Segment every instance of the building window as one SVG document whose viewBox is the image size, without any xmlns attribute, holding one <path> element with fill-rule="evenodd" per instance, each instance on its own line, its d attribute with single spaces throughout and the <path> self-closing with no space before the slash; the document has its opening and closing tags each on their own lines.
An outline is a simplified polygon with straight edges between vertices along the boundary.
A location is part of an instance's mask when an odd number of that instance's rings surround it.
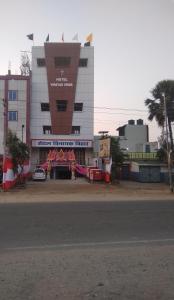
<svg viewBox="0 0 174 300">
<path fill-rule="evenodd" d="M 49 111 L 50 110 L 49 103 L 41 103 L 41 111 Z"/>
<path fill-rule="evenodd" d="M 78 134 L 76 135 L 80 134 L 80 126 L 72 126 L 72 134 Z"/>
<path fill-rule="evenodd" d="M 83 109 L 83 103 L 74 103 L 74 111 L 82 111 Z"/>
<path fill-rule="evenodd" d="M 37 58 L 37 66 L 40 67 L 44 67 L 46 65 L 45 58 Z"/>
<path fill-rule="evenodd" d="M 57 111 L 59 111 L 63 112 L 67 110 L 67 100 L 57 100 Z"/>
<path fill-rule="evenodd" d="M 15 90 L 9 90 L 8 93 L 8 100 L 11 101 L 16 101 L 17 99 L 17 91 Z"/>
<path fill-rule="evenodd" d="M 17 121 L 18 119 L 18 112 L 16 111 L 9 111 L 8 114 L 8 120 L 11 121 Z"/>
<path fill-rule="evenodd" d="M 56 57 L 54 58 L 55 64 L 56 69 L 58 67 L 69 67 L 71 62 L 71 57 Z"/>
<path fill-rule="evenodd" d="M 79 67 L 87 67 L 88 61 L 88 59 L 86 58 L 81 58 L 79 61 Z"/>
<path fill-rule="evenodd" d="M 43 134 L 51 134 L 52 133 L 52 129 L 51 126 L 43 126 Z"/>
</svg>

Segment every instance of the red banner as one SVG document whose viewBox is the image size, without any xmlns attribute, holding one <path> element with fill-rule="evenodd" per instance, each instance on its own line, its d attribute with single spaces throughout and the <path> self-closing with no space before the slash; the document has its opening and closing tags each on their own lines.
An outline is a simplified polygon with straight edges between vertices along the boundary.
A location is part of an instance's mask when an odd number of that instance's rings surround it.
<svg viewBox="0 0 174 300">
<path fill-rule="evenodd" d="M 47 157 L 47 161 L 57 161 L 64 162 L 62 161 L 68 162 L 75 161 L 75 157 L 74 150 L 70 150 L 66 151 L 68 150 L 63 151 L 62 149 L 59 151 L 56 149 L 52 150 L 50 150 Z"/>
</svg>

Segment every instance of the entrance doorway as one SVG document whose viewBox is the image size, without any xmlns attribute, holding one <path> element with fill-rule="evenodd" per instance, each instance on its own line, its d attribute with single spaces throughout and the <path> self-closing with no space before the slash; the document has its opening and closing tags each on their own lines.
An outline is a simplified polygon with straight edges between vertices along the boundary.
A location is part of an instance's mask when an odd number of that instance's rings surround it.
<svg viewBox="0 0 174 300">
<path fill-rule="evenodd" d="M 53 167 L 50 174 L 50 178 L 53 179 L 71 179 L 71 169 L 70 171 L 69 166 L 55 166 L 57 167 Z"/>
</svg>

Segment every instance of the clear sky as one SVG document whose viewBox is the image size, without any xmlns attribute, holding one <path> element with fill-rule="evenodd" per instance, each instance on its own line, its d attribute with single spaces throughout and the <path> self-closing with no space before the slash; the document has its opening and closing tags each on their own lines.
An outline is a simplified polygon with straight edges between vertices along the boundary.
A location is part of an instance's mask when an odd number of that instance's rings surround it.
<svg viewBox="0 0 174 300">
<path fill-rule="evenodd" d="M 68 0 L 64 1 L 60 0 L 7 0 L 5 1 L 1 0 L 0 18 L 1 38 L 0 58 L 1 74 L 6 74 L 8 69 L 8 63 L 11 62 L 11 68 L 13 73 L 19 74 L 19 68 L 21 51 L 27 50 L 31 52 L 32 41 L 28 40 L 26 35 L 34 32 L 34 41 L 35 45 L 43 45 L 48 33 L 50 34 L 50 42 L 61 41 L 62 31 L 64 35 L 65 42 L 71 42 L 74 35 L 78 33 L 79 41 L 83 44 L 87 35 L 92 31 L 94 38 L 93 43 L 95 50 L 95 134 L 100 130 L 107 130 L 112 134 L 116 134 L 116 128 L 127 123 L 128 119 L 134 119 L 143 118 L 146 124 L 149 124 L 150 136 L 150 140 L 156 140 L 160 133 L 155 122 L 149 123 L 147 119 L 147 110 L 144 104 L 144 100 L 150 96 L 150 92 L 157 82 L 164 79 L 174 79 L 174 0 Z M 112 109 L 103 109 L 103 107 L 107 107 Z"/>
</svg>

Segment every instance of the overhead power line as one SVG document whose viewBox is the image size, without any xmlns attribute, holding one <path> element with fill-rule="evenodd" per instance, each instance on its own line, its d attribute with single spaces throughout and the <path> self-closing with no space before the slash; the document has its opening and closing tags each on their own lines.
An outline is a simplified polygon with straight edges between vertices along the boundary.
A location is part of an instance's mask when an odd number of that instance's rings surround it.
<svg viewBox="0 0 174 300">
<path fill-rule="evenodd" d="M 145 112 L 147 112 L 147 110 L 140 109 L 136 109 L 132 108 L 132 109 L 125 108 L 121 108 L 117 107 L 118 108 L 114 107 L 116 108 L 112 107 L 105 107 L 95 106 L 90 108 L 99 109 L 113 110 L 117 110 L 130 111 Z M 85 104 L 85 107 L 89 107 L 91 106 L 86 106 Z"/>
<path fill-rule="evenodd" d="M 147 112 L 149 111 L 144 109 L 129 108 L 113 107 L 97 106 L 93 106 L 85 105 L 84 103 L 84 108 L 94 109 L 98 109 L 113 110 L 117 110 L 128 111 L 143 112 Z M 25 102 L 25 100 L 18 100 L 15 102 Z M 38 104 L 43 103 L 44 103 L 44 102 L 40 101 L 41 102 L 37 102 Z M 46 103 L 47 103 L 46 101 L 45 104 Z"/>
<path fill-rule="evenodd" d="M 122 115 L 135 116 L 135 115 L 138 116 L 136 115 L 138 114 L 129 114 L 118 112 L 112 112 L 114 113 L 108 112 L 95 112 L 95 114 L 100 114 L 115 115 Z M 140 116 L 139 114 L 138 117 L 139 117 L 143 116 L 142 117 L 146 114 L 141 114 Z"/>
</svg>

